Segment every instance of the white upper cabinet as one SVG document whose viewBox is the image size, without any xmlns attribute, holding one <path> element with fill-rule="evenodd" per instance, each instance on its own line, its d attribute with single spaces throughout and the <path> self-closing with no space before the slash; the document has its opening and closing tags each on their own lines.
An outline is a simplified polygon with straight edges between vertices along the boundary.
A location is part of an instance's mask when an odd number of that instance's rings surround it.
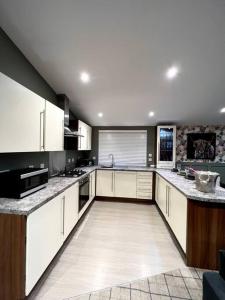
<svg viewBox="0 0 225 300">
<path fill-rule="evenodd" d="M 82 121 L 80 120 L 78 120 L 78 132 L 83 136 L 79 137 L 78 138 L 78 150 L 91 150 L 91 145 L 92 129 L 91 127 Z"/>
<path fill-rule="evenodd" d="M 44 132 L 45 136 L 44 141 L 44 150 L 47 151 L 63 151 L 64 149 L 64 111 L 55 105 L 51 103 L 48 101 L 46 101 L 45 114 L 45 128 Z"/>
<path fill-rule="evenodd" d="M 60 151 L 64 150 L 64 112 L 59 108 L 18 83 L 0 72 L 0 89 L 1 93 L 0 102 L 0 150 L 1 153 L 12 152 L 28 152 L 51 151 Z"/>
<path fill-rule="evenodd" d="M 1 73 L 0 74 L 0 92 L 1 90 L 0 105 L 0 152 L 24 152 L 43 151 L 44 138 L 43 135 L 45 100 L 39 96 L 13 80 Z"/>
<path fill-rule="evenodd" d="M 157 129 L 157 167 L 162 168 L 172 168 L 175 166 L 176 152 L 176 126 L 158 126 Z"/>
</svg>

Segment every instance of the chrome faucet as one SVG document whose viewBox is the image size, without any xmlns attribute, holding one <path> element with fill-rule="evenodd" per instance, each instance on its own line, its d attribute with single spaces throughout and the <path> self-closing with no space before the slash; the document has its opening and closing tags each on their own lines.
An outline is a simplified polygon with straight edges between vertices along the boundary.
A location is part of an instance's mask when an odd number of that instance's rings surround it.
<svg viewBox="0 0 225 300">
<path fill-rule="evenodd" d="M 113 154 L 109 154 L 109 157 L 111 157 L 111 166 L 114 167 L 114 155 Z"/>
</svg>

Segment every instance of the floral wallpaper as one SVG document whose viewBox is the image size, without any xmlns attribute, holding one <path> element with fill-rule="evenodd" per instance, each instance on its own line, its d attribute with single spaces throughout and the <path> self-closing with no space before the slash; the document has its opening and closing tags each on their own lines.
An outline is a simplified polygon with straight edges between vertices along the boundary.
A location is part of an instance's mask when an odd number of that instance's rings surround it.
<svg viewBox="0 0 225 300">
<path fill-rule="evenodd" d="M 177 161 L 187 161 L 187 133 L 202 133 L 211 132 L 216 133 L 217 137 L 216 142 L 216 156 L 214 162 L 225 162 L 225 126 L 178 126 L 177 129 L 177 142 L 176 149 Z"/>
</svg>

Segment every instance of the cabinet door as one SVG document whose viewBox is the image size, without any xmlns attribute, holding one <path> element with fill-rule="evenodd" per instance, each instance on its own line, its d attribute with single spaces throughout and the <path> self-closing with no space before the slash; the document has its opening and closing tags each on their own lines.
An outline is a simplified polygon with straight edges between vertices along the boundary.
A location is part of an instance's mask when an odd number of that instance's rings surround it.
<svg viewBox="0 0 225 300">
<path fill-rule="evenodd" d="M 96 195 L 99 196 L 106 196 L 113 197 L 114 195 L 114 171 L 104 170 L 98 170 L 97 173 L 97 188 Z"/>
<path fill-rule="evenodd" d="M 63 233 L 64 231 L 64 240 L 65 240 L 72 230 L 76 224 L 78 220 L 78 211 L 79 191 L 79 184 L 78 182 L 72 186 L 65 191 L 65 196 L 63 206 L 63 210 L 64 228 Z"/>
<path fill-rule="evenodd" d="M 29 215 L 27 219 L 27 231 L 26 254 L 26 295 L 28 295 L 43 273 L 60 248 L 62 244 L 62 209 L 62 200 L 63 194 L 61 194 L 40 208 Z"/>
<path fill-rule="evenodd" d="M 185 253 L 186 253 L 186 236 L 187 216 L 187 198 L 181 193 L 178 190 L 171 186 L 168 186 L 168 222 L 177 239 Z"/>
<path fill-rule="evenodd" d="M 64 149 L 64 111 L 48 101 L 46 101 L 45 120 L 45 151 L 63 151 Z"/>
<path fill-rule="evenodd" d="M 78 131 L 80 135 L 81 133 L 82 137 L 78 137 L 78 150 L 86 150 L 87 148 L 87 128 L 85 123 L 79 120 L 78 123 Z"/>
<path fill-rule="evenodd" d="M 137 196 L 136 183 L 136 172 L 116 171 L 115 172 L 115 185 L 114 192 L 115 197 L 134 198 L 138 197 Z"/>
<path fill-rule="evenodd" d="M 91 173 L 90 176 L 90 187 L 89 185 L 90 190 L 89 191 L 90 195 L 89 199 L 92 200 L 94 199 L 95 195 L 95 171 Z"/>
<path fill-rule="evenodd" d="M 159 178 L 158 181 L 157 192 L 158 198 L 157 202 L 160 209 L 166 218 L 167 218 L 167 185 L 165 180 L 160 177 L 157 178 Z"/>
<path fill-rule="evenodd" d="M 87 125 L 87 150 L 91 150 L 92 148 L 92 128 L 91 127 Z"/>
<path fill-rule="evenodd" d="M 10 78 L 1 73 L 0 74 L 0 89 L 1 93 L 0 102 L 0 129 L 0 152 L 24 152 L 43 151 L 43 126 L 44 118 L 45 100 L 31 91 Z"/>
</svg>

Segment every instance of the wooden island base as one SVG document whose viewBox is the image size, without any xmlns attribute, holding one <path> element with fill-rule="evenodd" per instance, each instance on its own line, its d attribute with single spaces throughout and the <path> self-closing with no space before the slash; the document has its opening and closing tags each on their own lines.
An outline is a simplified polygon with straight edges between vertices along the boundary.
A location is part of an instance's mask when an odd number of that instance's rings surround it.
<svg viewBox="0 0 225 300">
<path fill-rule="evenodd" d="M 192 200 L 188 199 L 187 233 L 187 251 L 186 255 L 187 261 L 187 265 L 193 267 L 197 267 L 205 269 L 218 269 L 219 265 L 219 258 L 218 251 L 221 249 L 225 249 L 225 204 L 205 202 L 201 201 Z"/>
</svg>

